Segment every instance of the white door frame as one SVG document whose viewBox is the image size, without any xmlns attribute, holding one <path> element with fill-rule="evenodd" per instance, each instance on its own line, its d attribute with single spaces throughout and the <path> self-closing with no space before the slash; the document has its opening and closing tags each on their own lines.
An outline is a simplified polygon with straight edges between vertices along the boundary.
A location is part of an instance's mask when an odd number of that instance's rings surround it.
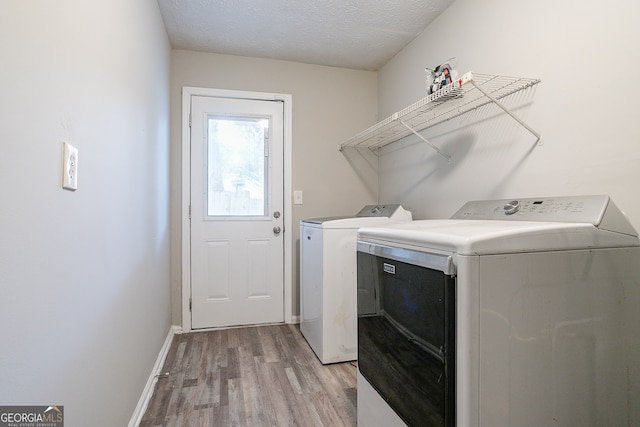
<svg viewBox="0 0 640 427">
<path fill-rule="evenodd" d="M 191 96 L 199 96 L 259 100 L 274 100 L 283 101 L 284 117 L 284 208 L 284 317 L 285 323 L 293 323 L 292 306 L 292 288 L 293 284 L 291 267 L 293 246 L 292 219 L 291 163 L 292 131 L 292 95 L 256 92 L 190 87 L 182 87 L 182 114 L 181 118 L 182 134 L 182 200 L 181 204 L 182 242 L 182 331 L 187 332 L 192 330 L 190 310 L 191 283 L 190 220 L 189 216 L 191 177 L 191 151 L 190 147 L 191 133 L 188 125 L 191 106 Z"/>
</svg>

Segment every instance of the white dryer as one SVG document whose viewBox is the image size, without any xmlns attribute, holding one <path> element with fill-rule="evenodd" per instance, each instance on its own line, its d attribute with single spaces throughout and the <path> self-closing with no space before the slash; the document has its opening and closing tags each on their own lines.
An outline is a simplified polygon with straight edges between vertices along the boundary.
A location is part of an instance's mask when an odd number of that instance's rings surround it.
<svg viewBox="0 0 640 427">
<path fill-rule="evenodd" d="M 356 360 L 357 356 L 356 257 L 357 229 L 363 226 L 375 226 L 399 222 L 412 221 L 411 213 L 399 205 L 367 205 L 353 217 L 332 217 L 302 220 L 300 224 L 300 263 L 301 267 L 300 306 L 301 321 L 300 331 L 323 364 Z"/>
<path fill-rule="evenodd" d="M 411 426 L 569 426 L 640 425 L 640 241 L 636 231 L 607 195 L 468 202 L 449 220 L 428 220 L 359 230 L 358 251 L 358 287 L 373 296 L 359 305 L 358 344 L 358 424 L 370 427 Z"/>
</svg>

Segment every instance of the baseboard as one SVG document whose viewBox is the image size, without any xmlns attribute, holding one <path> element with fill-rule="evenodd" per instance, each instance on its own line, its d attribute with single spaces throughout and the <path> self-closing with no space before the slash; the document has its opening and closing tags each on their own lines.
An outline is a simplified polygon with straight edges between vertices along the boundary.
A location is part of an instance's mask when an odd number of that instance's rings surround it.
<svg viewBox="0 0 640 427">
<path fill-rule="evenodd" d="M 300 323 L 300 316 L 298 315 L 292 315 L 291 318 L 291 324 L 296 324 Z"/>
<path fill-rule="evenodd" d="M 143 417 L 153 393 L 155 384 L 163 366 L 171 345 L 174 335 L 181 332 L 183 328 L 173 325 L 170 329 L 153 368 L 140 398 L 128 425 L 130 427 L 138 427 Z"/>
</svg>

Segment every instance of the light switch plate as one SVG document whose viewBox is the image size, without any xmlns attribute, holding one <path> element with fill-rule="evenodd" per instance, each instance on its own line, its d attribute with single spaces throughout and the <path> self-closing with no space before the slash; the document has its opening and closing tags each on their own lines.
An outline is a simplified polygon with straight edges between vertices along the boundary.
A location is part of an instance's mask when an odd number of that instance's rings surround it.
<svg viewBox="0 0 640 427">
<path fill-rule="evenodd" d="M 78 155 L 78 149 L 70 144 L 63 142 L 63 171 L 62 188 L 73 191 L 77 190 Z"/>
<path fill-rule="evenodd" d="M 303 192 L 300 190 L 295 190 L 293 193 L 293 203 L 296 205 L 302 205 L 303 203 Z"/>
</svg>

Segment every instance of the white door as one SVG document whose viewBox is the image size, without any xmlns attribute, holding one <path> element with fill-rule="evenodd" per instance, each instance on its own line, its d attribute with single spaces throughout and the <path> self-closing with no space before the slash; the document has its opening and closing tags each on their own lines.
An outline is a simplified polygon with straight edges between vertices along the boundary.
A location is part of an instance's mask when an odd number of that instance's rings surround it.
<svg viewBox="0 0 640 427">
<path fill-rule="evenodd" d="M 283 101 L 273 101 L 191 96 L 191 277 L 192 329 L 279 322 L 284 321 L 284 307 L 283 188 Z"/>
</svg>

